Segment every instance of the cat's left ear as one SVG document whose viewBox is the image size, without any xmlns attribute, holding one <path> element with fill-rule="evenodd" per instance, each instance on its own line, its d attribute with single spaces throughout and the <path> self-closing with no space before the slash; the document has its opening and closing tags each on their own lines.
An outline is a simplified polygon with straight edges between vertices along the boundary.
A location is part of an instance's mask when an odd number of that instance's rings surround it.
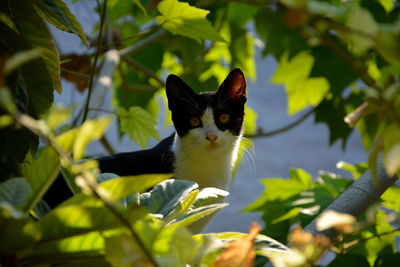
<svg viewBox="0 0 400 267">
<path fill-rule="evenodd" d="M 244 104 L 245 103 L 247 99 L 246 94 L 246 83 L 245 78 L 243 73 L 240 69 L 236 68 L 230 72 L 224 81 L 220 86 L 216 94 L 220 94 L 224 95 L 233 102 Z"/>
</svg>

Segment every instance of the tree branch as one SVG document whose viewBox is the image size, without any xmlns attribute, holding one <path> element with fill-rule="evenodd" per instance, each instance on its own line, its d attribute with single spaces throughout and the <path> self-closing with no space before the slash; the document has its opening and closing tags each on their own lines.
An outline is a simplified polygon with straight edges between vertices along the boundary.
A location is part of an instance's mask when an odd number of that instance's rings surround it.
<svg viewBox="0 0 400 267">
<path fill-rule="evenodd" d="M 243 137 L 249 138 L 253 138 L 268 137 L 282 133 L 287 131 L 291 129 L 301 123 L 307 118 L 314 113 L 315 109 L 315 108 L 316 107 L 312 108 L 295 121 L 287 125 L 277 129 L 266 132 L 263 132 L 263 130 L 259 128 L 255 134 L 246 135 Z"/>
<path fill-rule="evenodd" d="M 374 178 L 369 169 L 332 203 L 316 218 L 308 225 L 303 229 L 314 234 L 322 234 L 334 241 L 338 233 L 334 229 L 330 229 L 319 232 L 316 228 L 316 222 L 327 210 L 333 210 L 342 213 L 346 213 L 358 217 L 372 204 L 377 201 L 384 192 L 392 185 L 396 182 L 397 178 L 395 177 L 389 178 L 381 161 L 379 161 L 377 168 L 377 182 Z"/>
</svg>

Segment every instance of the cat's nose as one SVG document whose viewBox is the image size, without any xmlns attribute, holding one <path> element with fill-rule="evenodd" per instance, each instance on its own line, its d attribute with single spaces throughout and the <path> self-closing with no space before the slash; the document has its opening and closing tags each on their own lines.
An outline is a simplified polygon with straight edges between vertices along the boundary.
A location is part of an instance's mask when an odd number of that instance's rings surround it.
<svg viewBox="0 0 400 267">
<path fill-rule="evenodd" d="M 217 136 L 215 135 L 207 135 L 206 138 L 208 140 L 212 143 L 213 143 L 217 140 Z"/>
</svg>

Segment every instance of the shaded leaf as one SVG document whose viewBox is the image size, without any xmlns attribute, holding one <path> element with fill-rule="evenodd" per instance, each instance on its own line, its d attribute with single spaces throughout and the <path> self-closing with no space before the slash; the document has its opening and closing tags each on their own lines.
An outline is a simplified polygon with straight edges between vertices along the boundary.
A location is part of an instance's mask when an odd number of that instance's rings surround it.
<svg viewBox="0 0 400 267">
<path fill-rule="evenodd" d="M 4 201 L 9 203 L 14 206 L 19 206 L 24 205 L 26 201 L 31 192 L 31 188 L 30 186 L 24 178 L 13 178 L 1 183 L 0 184 L 0 201 Z"/>
<path fill-rule="evenodd" d="M 128 133 L 132 140 L 134 140 L 140 147 L 144 148 L 147 146 L 148 140 L 152 137 L 158 140 L 160 139 L 158 132 L 155 128 L 156 122 L 150 114 L 146 111 L 139 107 L 135 106 L 129 108 L 129 110 L 119 107 L 117 113 L 120 119 L 121 127 L 121 131 Z"/>
<path fill-rule="evenodd" d="M 61 94 L 60 63 L 57 51 L 52 41 L 52 38 L 41 18 L 34 12 L 32 12 L 33 6 L 31 2 L 26 0 L 16 0 L 10 2 L 10 7 L 12 11 L 12 19 L 21 35 L 34 47 L 40 49 L 42 53 L 42 59 L 44 60 L 47 69 L 50 74 L 51 80 L 55 90 Z"/>
<path fill-rule="evenodd" d="M 36 10 L 41 17 L 54 26 L 61 30 L 77 34 L 85 45 L 88 46 L 86 38 L 81 25 L 74 16 L 69 9 L 67 5 L 64 1 L 60 0 L 32 0 Z"/>
<path fill-rule="evenodd" d="M 164 0 L 158 4 L 158 9 L 161 15 L 156 18 L 157 22 L 165 28 L 174 34 L 179 34 L 194 39 L 199 42 L 203 39 L 217 41 L 225 41 L 212 26 L 210 22 L 206 18 L 209 11 L 191 6 L 187 3 L 182 2 L 178 2 L 178 0 Z"/>
<path fill-rule="evenodd" d="M 336 255 L 335 259 L 328 265 L 326 266 L 331 267 L 341 267 L 346 265 L 353 266 L 367 267 L 371 266 L 369 264 L 363 256 L 354 254 L 344 254 L 340 255 Z"/>
<path fill-rule="evenodd" d="M 322 231 L 336 226 L 347 224 L 353 224 L 356 222 L 356 218 L 353 216 L 349 214 L 339 213 L 335 211 L 331 210 L 327 210 L 329 211 L 324 212 L 321 216 L 317 221 L 316 224 L 316 228 L 318 231 Z"/>
<path fill-rule="evenodd" d="M 1 201 L 0 204 L 0 253 L 2 255 L 15 255 L 15 253 L 21 250 L 30 248 L 40 239 L 41 235 L 40 229 L 36 223 L 27 215 L 20 212 L 12 207 L 9 203 Z"/>
<path fill-rule="evenodd" d="M 197 184 L 191 181 L 181 180 L 177 180 L 169 179 L 158 184 L 149 192 L 141 194 L 140 199 L 140 203 L 154 213 L 160 213 L 164 216 L 168 216 L 169 214 L 173 214 L 179 207 L 190 193 L 198 188 Z"/>
</svg>

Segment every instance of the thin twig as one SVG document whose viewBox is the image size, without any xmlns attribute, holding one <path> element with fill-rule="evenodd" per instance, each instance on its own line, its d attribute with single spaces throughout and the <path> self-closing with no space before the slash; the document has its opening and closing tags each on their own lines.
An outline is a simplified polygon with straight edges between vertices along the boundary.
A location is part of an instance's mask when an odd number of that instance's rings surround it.
<svg viewBox="0 0 400 267">
<path fill-rule="evenodd" d="M 123 57 L 135 53 L 144 47 L 157 40 L 167 34 L 169 32 L 164 29 L 160 29 L 155 33 L 147 38 L 142 40 L 131 46 L 121 50 L 120 52 L 120 56 Z"/>
<path fill-rule="evenodd" d="M 90 98 L 92 93 L 93 87 L 94 78 L 96 71 L 97 62 L 100 54 L 101 48 L 102 39 L 104 23 L 105 19 L 107 3 L 107 0 L 104 0 L 103 7 L 100 18 L 100 26 L 98 39 L 96 52 L 92 69 L 89 81 L 88 91 L 88 95 L 86 101 L 85 107 L 81 124 L 82 123 L 86 120 L 89 109 Z"/>
<path fill-rule="evenodd" d="M 287 131 L 291 129 L 301 123 L 311 115 L 313 114 L 316 108 L 315 106 L 305 113 L 295 121 L 287 125 L 277 129 L 271 131 L 265 132 L 259 129 L 255 134 L 246 135 L 243 137 L 250 138 L 270 137 L 272 137 L 271 136 L 279 134 Z"/>
<path fill-rule="evenodd" d="M 157 81 L 157 82 L 161 87 L 165 87 L 165 82 L 164 82 L 147 68 L 139 63 L 134 61 L 128 57 L 127 56 L 123 56 L 122 59 L 124 61 L 131 67 L 136 70 L 142 73 L 149 78 L 151 78 Z"/>
<path fill-rule="evenodd" d="M 159 29 L 162 26 L 158 25 L 153 27 L 152 27 L 141 32 L 135 34 L 131 36 L 126 37 L 115 41 L 103 47 L 103 49 L 107 49 L 112 47 L 121 42 L 128 41 L 132 39 L 138 38 L 148 34 Z"/>
<path fill-rule="evenodd" d="M 68 69 L 62 68 L 60 69 L 62 73 L 63 72 L 68 73 L 79 76 L 86 78 L 90 78 L 90 75 L 80 72 L 73 71 Z"/>
<path fill-rule="evenodd" d="M 103 135 L 100 140 L 101 143 L 106 150 L 110 155 L 112 155 L 116 153 L 115 151 L 105 136 L 106 135 Z"/>
<path fill-rule="evenodd" d="M 364 238 L 359 238 L 361 239 L 356 240 L 356 242 L 351 242 L 347 247 L 345 243 L 342 249 L 343 251 L 344 249 L 343 253 L 348 253 L 346 252 L 357 246 L 367 241 L 372 239 L 381 237 L 382 236 L 387 235 L 400 231 L 400 229 L 399 228 L 395 228 L 393 229 L 379 234 Z"/>
</svg>

